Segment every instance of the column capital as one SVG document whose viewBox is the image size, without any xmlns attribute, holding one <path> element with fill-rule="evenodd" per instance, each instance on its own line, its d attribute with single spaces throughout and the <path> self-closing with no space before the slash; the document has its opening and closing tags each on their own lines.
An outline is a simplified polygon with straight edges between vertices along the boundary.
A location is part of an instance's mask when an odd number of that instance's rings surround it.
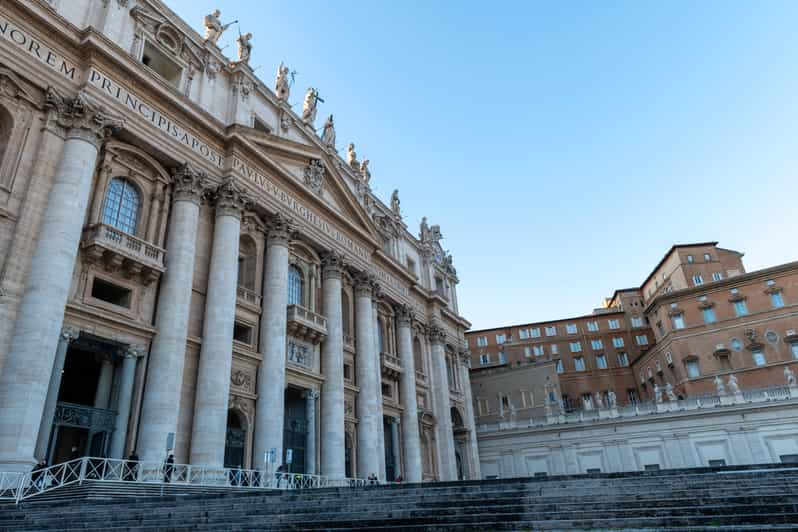
<svg viewBox="0 0 798 532">
<path fill-rule="evenodd" d="M 323 279 L 340 279 L 345 268 L 345 261 L 343 255 L 336 251 L 326 251 L 322 257 Z"/>
<path fill-rule="evenodd" d="M 52 87 L 48 87 L 45 96 L 44 107 L 47 112 L 48 127 L 54 128 L 60 134 L 66 138 L 76 138 L 92 143 L 95 147 L 99 148 L 107 137 L 124 125 L 124 121 L 120 118 L 113 115 L 83 91 L 79 92 L 74 98 L 65 98 Z"/>
<path fill-rule="evenodd" d="M 216 216 L 231 216 L 240 220 L 244 212 L 251 203 L 248 197 L 235 182 L 234 178 L 228 177 L 222 184 L 218 186 L 214 192 L 214 199 L 216 206 Z"/>
<path fill-rule="evenodd" d="M 320 394 L 318 390 L 312 389 L 307 389 L 302 392 L 302 397 L 308 400 L 315 400 L 319 398 Z"/>
<path fill-rule="evenodd" d="M 411 306 L 404 304 L 394 306 L 396 317 L 397 326 L 402 327 L 410 327 L 415 316 L 415 311 Z"/>
<path fill-rule="evenodd" d="M 207 177 L 204 172 L 198 171 L 185 162 L 184 164 L 173 170 L 172 174 L 174 191 L 173 198 L 174 202 L 183 201 L 188 201 L 199 205 L 205 190 L 205 184 Z"/>
<path fill-rule="evenodd" d="M 438 324 L 433 324 L 428 326 L 426 332 L 428 338 L 433 345 L 438 344 L 444 344 L 446 337 L 446 333 Z"/>
<path fill-rule="evenodd" d="M 146 350 L 145 345 L 132 344 L 121 350 L 120 355 L 124 358 L 138 358 L 143 357 Z"/>
<path fill-rule="evenodd" d="M 282 245 L 287 247 L 294 231 L 292 219 L 284 215 L 277 213 L 272 216 L 266 221 L 267 231 L 267 245 Z"/>
<path fill-rule="evenodd" d="M 70 326 L 66 325 L 62 327 L 60 337 L 64 340 L 69 344 L 76 340 L 79 336 L 80 332 L 77 328 Z"/>
<path fill-rule="evenodd" d="M 374 275 L 364 272 L 355 272 L 354 279 L 355 293 L 357 297 L 367 297 L 371 298 L 374 291 L 375 285 L 376 283 Z"/>
<path fill-rule="evenodd" d="M 463 365 L 467 368 L 471 369 L 471 361 L 470 352 L 465 349 L 460 349 L 457 353 L 458 357 Z"/>
</svg>

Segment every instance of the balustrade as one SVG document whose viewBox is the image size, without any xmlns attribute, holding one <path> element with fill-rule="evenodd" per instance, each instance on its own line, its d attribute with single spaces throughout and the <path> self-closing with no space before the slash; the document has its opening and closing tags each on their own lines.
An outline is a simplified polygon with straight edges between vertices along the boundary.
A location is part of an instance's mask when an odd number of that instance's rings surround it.
<svg viewBox="0 0 798 532">
<path fill-rule="evenodd" d="M 299 305 L 288 305 L 287 310 L 287 331 L 289 335 L 316 344 L 322 341 L 327 335 L 327 318 Z"/>
<path fill-rule="evenodd" d="M 238 302 L 250 305 L 254 307 L 258 310 L 260 310 L 261 304 L 261 296 L 254 291 L 244 287 L 238 285 L 237 290 L 237 296 Z"/>
<path fill-rule="evenodd" d="M 145 241 L 111 226 L 103 224 L 93 224 L 84 230 L 81 248 L 90 260 L 103 263 L 106 269 L 114 271 L 122 270 L 129 277 L 140 276 L 144 283 L 148 284 L 156 280 L 164 272 L 164 250 Z"/>
</svg>

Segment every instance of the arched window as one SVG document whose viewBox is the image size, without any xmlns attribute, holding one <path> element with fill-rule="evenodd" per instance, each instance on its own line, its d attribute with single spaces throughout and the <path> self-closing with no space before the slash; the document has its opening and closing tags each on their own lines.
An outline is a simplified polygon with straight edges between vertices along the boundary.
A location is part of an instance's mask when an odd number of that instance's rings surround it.
<svg viewBox="0 0 798 532">
<path fill-rule="evenodd" d="M 2 165 L 10 140 L 13 129 L 13 119 L 11 115 L 4 107 L 0 106 L 0 165 Z"/>
<path fill-rule="evenodd" d="M 413 343 L 413 352 L 415 365 L 415 369 L 418 371 L 424 372 L 424 368 L 421 349 L 421 344 L 419 338 L 415 336 Z"/>
<path fill-rule="evenodd" d="M 251 237 L 245 235 L 240 238 L 239 245 L 238 278 L 238 286 L 251 290 L 255 290 L 256 267 L 257 253 L 257 249 L 255 244 Z"/>
<path fill-rule="evenodd" d="M 114 178 L 110 183 L 107 190 L 105 200 L 105 204 L 103 212 L 103 223 L 114 227 L 129 234 L 136 235 L 138 217 L 140 205 L 140 197 L 137 190 L 131 181 L 123 178 Z"/>
<path fill-rule="evenodd" d="M 302 306 L 303 296 L 303 276 L 301 270 L 296 266 L 292 265 L 289 270 L 288 295 L 288 305 L 297 305 Z"/>
</svg>

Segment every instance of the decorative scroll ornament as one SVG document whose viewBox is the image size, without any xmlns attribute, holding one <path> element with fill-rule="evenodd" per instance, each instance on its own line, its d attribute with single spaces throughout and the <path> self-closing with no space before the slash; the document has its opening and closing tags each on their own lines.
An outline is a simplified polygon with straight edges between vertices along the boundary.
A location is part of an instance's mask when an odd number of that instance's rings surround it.
<svg viewBox="0 0 798 532">
<path fill-rule="evenodd" d="M 200 172 L 191 167 L 188 163 L 185 163 L 174 170 L 172 175 L 173 179 L 174 195 L 174 201 L 189 201 L 199 205 L 205 189 L 205 184 L 207 177 L 204 172 Z"/>
<path fill-rule="evenodd" d="M 215 191 L 214 196 L 216 207 L 216 216 L 232 216 L 240 219 L 245 211 L 251 203 L 248 197 L 238 186 L 233 178 L 228 178 Z"/>
<path fill-rule="evenodd" d="M 321 159 L 312 159 L 309 165 L 304 170 L 304 181 L 306 185 L 319 195 L 320 193 L 321 195 L 324 181 L 324 173 L 325 169 Z"/>
</svg>

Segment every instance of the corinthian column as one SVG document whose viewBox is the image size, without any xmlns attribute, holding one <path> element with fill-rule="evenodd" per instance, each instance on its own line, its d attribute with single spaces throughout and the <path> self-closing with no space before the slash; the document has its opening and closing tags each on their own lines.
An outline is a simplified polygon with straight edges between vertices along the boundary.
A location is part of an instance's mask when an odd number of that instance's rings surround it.
<svg viewBox="0 0 798 532">
<path fill-rule="evenodd" d="M 266 467 L 264 457 L 272 448 L 276 449 L 275 458 L 277 462 L 275 467 L 282 463 L 283 452 L 286 345 L 286 333 L 288 290 L 289 244 L 292 228 L 288 219 L 277 214 L 268 223 L 268 231 L 263 284 L 262 311 L 259 346 L 263 359 L 258 371 L 257 388 L 258 395 L 255 416 L 254 451 L 253 462 L 258 469 Z"/>
<path fill-rule="evenodd" d="M 357 400 L 358 428 L 357 433 L 357 469 L 359 476 L 363 477 L 380 472 L 380 465 L 377 432 L 382 422 L 377 403 L 381 400 L 381 388 L 377 378 L 379 374 L 379 361 L 373 327 L 372 297 L 373 277 L 366 274 L 358 274 L 355 280 L 356 309 L 357 382 L 359 389 Z"/>
<path fill-rule="evenodd" d="M 372 306 L 373 342 L 377 362 L 374 367 L 375 379 L 377 383 L 378 393 L 378 397 L 376 405 L 377 410 L 376 415 L 378 419 L 377 428 L 375 435 L 379 465 L 377 476 L 381 481 L 385 481 L 386 470 L 385 441 L 383 412 L 381 360 L 381 355 L 379 347 L 378 330 L 380 326 L 378 318 L 378 304 L 383 295 L 381 288 L 377 283 L 374 283 Z M 386 343 L 384 347 L 387 351 L 389 339 L 387 335 L 384 339 Z"/>
<path fill-rule="evenodd" d="M 457 470 L 453 430 L 451 418 L 451 407 L 449 393 L 449 387 L 444 346 L 446 336 L 444 331 L 438 325 L 432 325 L 428 330 L 428 335 L 431 345 L 431 361 L 434 383 L 433 389 L 437 408 L 436 416 L 437 426 L 437 436 L 440 464 L 440 481 L 457 480 Z"/>
<path fill-rule="evenodd" d="M 345 478 L 345 452 L 343 342 L 341 280 L 344 264 L 343 258 L 338 252 L 329 252 L 322 258 L 323 276 L 323 310 L 328 322 L 328 334 L 322 345 L 322 369 L 325 379 L 322 386 L 321 403 L 321 470 L 323 475 L 336 479 Z"/>
<path fill-rule="evenodd" d="M 471 362 L 469 352 L 464 350 L 458 353 L 460 361 L 461 381 L 464 393 L 464 399 L 466 415 L 465 424 L 469 431 L 469 459 L 471 466 L 470 470 L 471 478 L 476 480 L 481 479 L 480 463 L 478 450 L 477 437 L 475 427 L 473 405 L 469 371 Z"/>
<path fill-rule="evenodd" d="M 161 461 L 165 458 L 167 434 L 177 432 L 178 419 L 182 387 L 189 314 L 193 279 L 198 215 L 205 179 L 204 175 L 185 165 L 174 172 L 173 207 L 166 248 L 166 270 L 162 277 L 156 313 L 156 335 L 151 346 L 140 421 L 138 452 L 143 461 Z"/>
<path fill-rule="evenodd" d="M 403 368 L 400 384 L 403 410 L 402 414 L 404 462 L 403 476 L 407 482 L 422 482 L 422 469 L 416 386 L 415 362 L 412 344 L 412 335 L 411 328 L 414 312 L 409 306 L 403 305 L 396 308 L 398 336 L 398 349 Z"/>
<path fill-rule="evenodd" d="M 119 459 L 123 458 L 127 436 L 127 431 L 129 422 L 136 365 L 138 358 L 142 356 L 144 352 L 144 346 L 131 345 L 122 354 L 122 362 L 121 375 L 118 392 L 117 407 L 117 413 L 114 432 L 111 439 L 109 457 Z"/>
<path fill-rule="evenodd" d="M 66 139 L 43 217 L 25 291 L 18 311 L 6 364 L 0 380 L 0 470 L 28 470 L 34 462 L 34 452 L 54 362 L 85 215 L 99 148 L 112 129 L 121 126 L 121 122 L 107 116 L 104 110 L 83 93 L 68 102 L 50 90 L 48 97 L 57 109 L 57 122 Z"/>
<path fill-rule="evenodd" d="M 232 346 L 237 294 L 238 261 L 241 218 L 248 200 L 230 177 L 215 192 L 215 222 L 204 314 L 202 343 L 199 360 L 192 431 L 190 463 L 214 467 L 223 467 L 226 435 L 230 380 L 232 364 Z"/>
</svg>

